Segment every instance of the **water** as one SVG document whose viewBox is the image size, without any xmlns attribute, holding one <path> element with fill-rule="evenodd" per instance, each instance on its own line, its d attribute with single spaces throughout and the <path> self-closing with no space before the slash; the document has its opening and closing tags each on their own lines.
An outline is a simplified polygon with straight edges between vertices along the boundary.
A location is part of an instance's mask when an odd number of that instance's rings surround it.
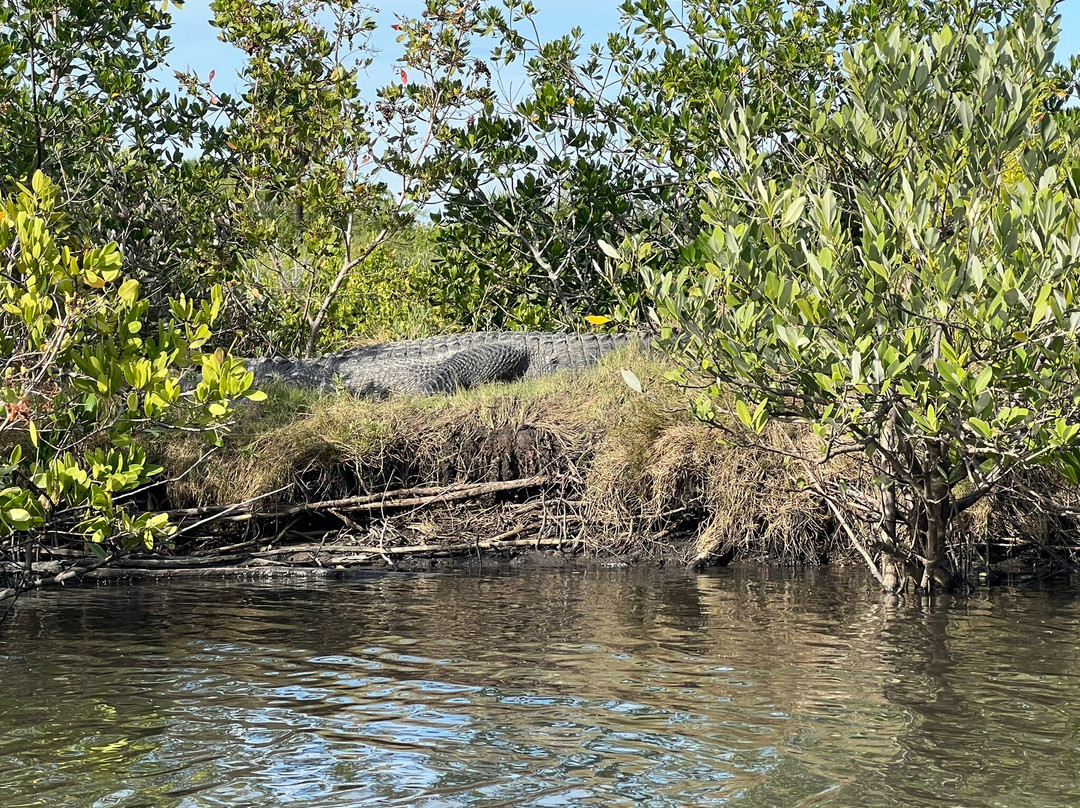
<svg viewBox="0 0 1080 808">
<path fill-rule="evenodd" d="M 296 585 L 219 582 L 101 586 L 28 596 L 0 636 L 0 805 L 5 806 L 488 806 L 1074 806 L 1080 802 L 1080 601 L 1074 591 L 999 589 L 983 596 L 896 607 L 882 604 L 860 575 L 826 572 L 727 571 L 704 575 L 654 570 L 557 570 L 483 575 L 387 576 L 358 581 Z"/>
</svg>

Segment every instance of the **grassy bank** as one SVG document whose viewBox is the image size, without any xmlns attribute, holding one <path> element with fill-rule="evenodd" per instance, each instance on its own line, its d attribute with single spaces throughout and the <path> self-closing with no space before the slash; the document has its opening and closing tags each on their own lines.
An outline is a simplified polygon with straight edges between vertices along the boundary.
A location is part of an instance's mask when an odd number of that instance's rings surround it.
<svg viewBox="0 0 1080 808">
<path fill-rule="evenodd" d="M 820 466 L 816 438 L 795 427 L 774 427 L 767 437 L 784 455 L 731 444 L 721 431 L 689 416 L 685 393 L 661 380 L 666 367 L 655 358 L 627 349 L 587 372 L 559 374 L 509 385 L 494 385 L 448 397 L 394 399 L 378 402 L 274 387 L 266 401 L 245 409 L 226 447 L 207 454 L 205 445 L 191 438 L 154 446 L 171 479 L 161 506 L 181 510 L 177 553 L 212 553 L 217 549 L 254 551 L 261 564 L 343 564 L 394 562 L 415 555 L 540 547 L 637 558 L 706 563 L 741 558 L 761 558 L 790 563 L 857 559 L 849 526 L 863 543 L 873 542 L 873 526 L 840 523 L 814 488 L 869 483 L 863 464 L 850 458 Z M 990 500 L 964 515 L 955 552 L 1002 557 L 1032 543 L 1039 552 L 1071 552 L 1076 525 L 1006 501 Z M 640 379 L 643 393 L 630 389 L 622 376 L 627 367 Z M 1044 491 L 1054 489 L 1053 480 L 1037 481 Z"/>
<path fill-rule="evenodd" d="M 362 556 L 361 547 L 469 546 L 508 536 L 515 544 L 582 549 L 590 553 L 703 560 L 743 556 L 796 560 L 834 558 L 846 545 L 834 541 L 830 515 L 804 486 L 790 459 L 725 444 L 720 432 L 689 417 L 683 392 L 661 381 L 665 366 L 639 352 L 626 349 L 588 372 L 559 374 L 509 385 L 494 385 L 448 397 L 394 399 L 378 402 L 274 388 L 266 401 L 245 410 L 226 447 L 204 457 L 206 446 L 190 438 L 154 446 L 173 481 L 167 485 L 167 507 L 192 509 L 187 523 L 213 514 L 213 507 L 245 503 L 240 518 L 182 534 L 183 551 L 246 540 L 258 543 L 318 540 L 326 554 L 336 545 L 352 547 L 347 557 Z M 331 514 L 329 506 L 299 513 L 296 506 L 351 499 L 367 499 L 359 509 Z M 419 489 L 427 499 L 415 506 L 398 507 L 399 493 Z M 441 502 L 436 491 L 468 491 L 471 484 L 478 495 Z M 630 389 L 621 373 L 632 367 L 645 392 Z M 533 480 L 537 483 L 491 491 L 483 485 Z M 369 500 L 381 497 L 389 506 L 375 511 Z"/>
</svg>

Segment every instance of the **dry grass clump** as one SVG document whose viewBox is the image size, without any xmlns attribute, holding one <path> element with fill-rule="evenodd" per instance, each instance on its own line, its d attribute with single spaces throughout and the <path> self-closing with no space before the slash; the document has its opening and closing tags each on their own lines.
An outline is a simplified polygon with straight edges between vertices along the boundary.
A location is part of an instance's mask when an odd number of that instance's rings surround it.
<svg viewBox="0 0 1080 808">
<path fill-rule="evenodd" d="M 640 417 L 629 431 L 612 433 L 598 448 L 589 479 L 590 518 L 638 533 L 638 540 L 664 540 L 674 532 L 692 535 L 688 560 L 701 564 L 730 557 L 757 557 L 789 562 L 819 561 L 848 552 L 846 544 L 836 539 L 832 518 L 818 496 L 806 485 L 806 471 L 800 461 L 756 447 L 736 445 L 721 431 L 685 416 L 660 422 L 654 417 Z M 812 463 L 819 447 L 810 431 L 777 426 L 765 437 L 785 450 L 793 438 Z M 835 462 L 822 473 L 835 474 L 848 470 Z"/>
<path fill-rule="evenodd" d="M 953 534 L 963 540 L 951 551 L 959 555 L 955 560 L 960 570 L 970 566 L 984 569 L 990 565 L 1011 559 L 1042 559 L 1048 557 L 1075 567 L 1080 564 L 1080 491 L 1051 469 L 1041 467 L 1022 472 L 1005 487 L 979 502 L 958 517 Z"/>
</svg>

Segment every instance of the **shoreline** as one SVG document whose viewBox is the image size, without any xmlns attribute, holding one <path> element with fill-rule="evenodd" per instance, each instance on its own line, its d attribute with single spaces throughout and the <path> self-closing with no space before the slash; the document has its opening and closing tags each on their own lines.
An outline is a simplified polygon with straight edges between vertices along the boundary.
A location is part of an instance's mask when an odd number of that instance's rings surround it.
<svg viewBox="0 0 1080 808">
<path fill-rule="evenodd" d="M 789 563 L 851 557 L 832 533 L 829 511 L 798 486 L 783 458 L 726 445 L 719 431 L 692 418 L 682 391 L 662 379 L 670 367 L 633 346 L 610 355 L 594 368 L 430 398 L 394 397 L 380 402 L 271 386 L 268 400 L 249 408 L 226 447 L 189 471 L 202 448 L 188 437 L 147 447 L 171 479 L 160 502 L 179 529 L 173 552 L 190 557 L 240 551 L 257 564 L 398 566 L 407 558 L 551 548 L 589 557 L 615 557 L 695 565 L 724 563 L 738 557 L 772 557 Z"/>
<path fill-rule="evenodd" d="M 664 564 L 705 568 L 744 560 L 784 566 L 862 564 L 846 530 L 804 480 L 806 461 L 817 448 L 809 431 L 780 425 L 770 439 L 790 451 L 784 454 L 727 443 L 721 431 L 691 417 L 685 393 L 663 379 L 670 367 L 640 350 L 624 349 L 606 358 L 594 368 L 430 398 L 395 397 L 379 401 L 272 386 L 266 401 L 245 406 L 225 447 L 211 449 L 196 435 L 181 432 L 146 446 L 149 456 L 165 467 L 164 480 L 151 488 L 137 508 L 168 513 L 178 529 L 167 548 L 102 559 L 75 545 L 39 546 L 32 560 L 34 587 L 72 581 L 191 576 L 328 577 L 344 571 L 413 570 L 501 562 L 539 553 L 553 563 Z M 1074 570 L 1080 527 L 1068 520 L 1045 520 L 1007 501 L 993 499 L 965 514 L 955 551 L 968 582 L 990 580 L 1002 564 L 1051 562 Z M 820 468 L 833 484 L 859 484 L 867 468 L 850 457 Z M 4 569 L 9 582 L 26 574 L 25 561 Z M 627 384 L 626 373 L 632 372 L 640 391 Z M 1053 482 L 1034 482 L 1053 494 Z"/>
</svg>

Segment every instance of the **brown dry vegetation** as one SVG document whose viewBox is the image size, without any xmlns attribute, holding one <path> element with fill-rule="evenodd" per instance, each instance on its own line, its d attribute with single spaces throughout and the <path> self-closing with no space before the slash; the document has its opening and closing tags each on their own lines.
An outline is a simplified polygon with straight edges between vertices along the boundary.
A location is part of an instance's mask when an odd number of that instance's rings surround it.
<svg viewBox="0 0 1080 808">
<path fill-rule="evenodd" d="M 397 398 L 382 402 L 272 388 L 268 401 L 245 408 L 225 448 L 209 453 L 197 439 L 172 440 L 153 447 L 172 479 L 159 506 L 183 510 L 175 551 L 187 554 L 243 549 L 245 563 L 342 565 L 395 562 L 406 556 L 542 547 L 619 556 L 707 563 L 736 558 L 765 558 L 791 563 L 858 558 L 814 486 L 869 485 L 864 464 L 849 456 L 821 466 L 818 440 L 806 428 L 772 425 L 765 439 L 787 455 L 731 444 L 722 431 L 691 418 L 683 392 L 661 380 L 666 368 L 656 358 L 629 350 L 613 355 L 593 370 L 507 385 L 494 385 L 448 397 Z M 1075 525 L 1012 502 L 989 500 L 962 516 L 958 554 L 989 543 L 1008 547 L 1033 540 L 1051 551 L 1074 540 Z M 635 392 L 623 381 L 622 369 L 633 368 L 645 392 Z M 861 539 L 872 539 L 872 526 L 853 524 Z M 1056 490 L 1053 480 L 1041 479 L 1041 490 Z"/>
<path fill-rule="evenodd" d="M 215 522 L 183 536 L 177 546 L 187 551 L 246 540 L 270 551 L 274 560 L 304 561 L 281 551 L 293 542 L 317 543 L 326 560 L 365 560 L 393 548 L 444 546 L 458 549 L 488 542 L 583 549 L 596 554 L 706 561 L 739 556 L 801 561 L 836 557 L 847 549 L 833 540 L 832 519 L 800 478 L 796 464 L 787 458 L 728 444 L 719 430 L 697 422 L 688 413 L 683 392 L 661 380 L 665 367 L 654 358 L 630 349 L 613 355 L 593 370 L 507 385 L 494 385 L 449 397 L 368 401 L 345 395 L 317 395 L 273 388 L 267 401 L 245 409 L 227 445 L 183 473 L 207 451 L 196 439 L 173 440 L 153 447 L 173 480 L 166 487 L 168 508 L 197 508 L 186 524 L 210 514 L 206 506 L 257 501 L 232 514 L 235 521 Z M 442 503 L 436 489 L 455 492 L 470 484 L 540 479 L 536 484 Z M 359 497 L 369 500 L 356 511 L 334 513 L 328 508 L 296 514 L 295 505 Z M 421 487 L 429 500 L 405 508 L 394 502 L 396 492 Z M 622 369 L 633 368 L 645 392 L 635 392 L 623 381 Z M 369 501 L 388 491 L 387 508 L 373 509 Z M 335 546 L 351 548 L 346 556 L 333 554 Z"/>
</svg>

